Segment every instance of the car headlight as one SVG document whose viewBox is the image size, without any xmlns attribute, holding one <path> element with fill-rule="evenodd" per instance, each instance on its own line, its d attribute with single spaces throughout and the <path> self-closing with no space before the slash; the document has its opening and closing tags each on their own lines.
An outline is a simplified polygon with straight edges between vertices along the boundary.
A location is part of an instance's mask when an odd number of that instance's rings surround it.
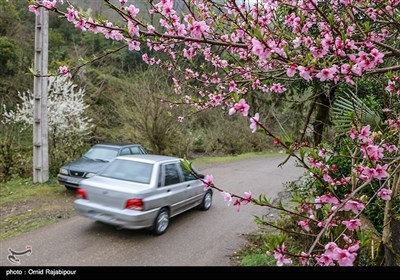
<svg viewBox="0 0 400 280">
<path fill-rule="evenodd" d="M 87 173 L 85 176 L 85 178 L 89 178 L 94 176 L 96 174 L 94 173 Z"/>
<path fill-rule="evenodd" d="M 59 173 L 64 175 L 68 175 L 68 170 L 65 168 L 60 168 Z"/>
</svg>

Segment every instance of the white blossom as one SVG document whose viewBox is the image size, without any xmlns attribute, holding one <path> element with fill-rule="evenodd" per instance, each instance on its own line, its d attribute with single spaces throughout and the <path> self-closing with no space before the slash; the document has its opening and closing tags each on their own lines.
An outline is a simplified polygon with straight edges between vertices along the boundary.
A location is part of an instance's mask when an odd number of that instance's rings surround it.
<svg viewBox="0 0 400 280">
<path fill-rule="evenodd" d="M 47 101 L 48 115 L 48 122 L 49 134 L 56 138 L 74 138 L 77 136 L 85 136 L 91 132 L 91 119 L 85 117 L 85 111 L 88 107 L 84 100 L 85 92 L 82 88 L 77 90 L 77 85 L 65 76 L 49 77 L 48 97 Z M 14 110 L 7 111 L 4 104 L 4 110 L 2 123 L 11 125 L 14 124 L 21 124 L 23 129 L 27 129 L 33 125 L 33 101 L 34 103 L 33 93 L 30 89 L 25 92 L 17 94 L 21 101 Z"/>
</svg>

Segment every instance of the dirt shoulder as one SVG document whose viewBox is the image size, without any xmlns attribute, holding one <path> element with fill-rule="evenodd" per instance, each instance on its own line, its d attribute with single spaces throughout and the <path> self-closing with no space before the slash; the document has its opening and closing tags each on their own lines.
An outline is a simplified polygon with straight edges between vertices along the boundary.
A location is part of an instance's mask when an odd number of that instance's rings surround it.
<svg viewBox="0 0 400 280">
<path fill-rule="evenodd" d="M 0 240 L 4 240 L 43 226 L 54 223 L 62 219 L 66 219 L 75 215 L 75 211 L 73 206 L 73 202 L 75 198 L 74 192 L 67 190 L 56 182 L 54 180 L 47 184 L 34 184 L 28 179 L 17 179 L 9 182 L 0 184 Z"/>
</svg>

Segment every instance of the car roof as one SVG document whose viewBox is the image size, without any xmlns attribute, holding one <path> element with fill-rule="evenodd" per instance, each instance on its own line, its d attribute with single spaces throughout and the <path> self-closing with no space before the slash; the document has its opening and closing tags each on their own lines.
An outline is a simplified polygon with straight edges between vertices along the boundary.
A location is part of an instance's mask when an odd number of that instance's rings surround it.
<svg viewBox="0 0 400 280">
<path fill-rule="evenodd" d="M 139 144 L 135 144 L 119 143 L 100 143 L 102 144 L 97 144 L 93 146 L 111 147 L 117 147 L 121 148 L 119 147 L 132 146 L 142 146 Z"/>
<path fill-rule="evenodd" d="M 130 155 L 118 156 L 117 159 L 121 159 L 134 160 L 149 163 L 156 163 L 173 161 L 177 161 L 181 160 L 181 158 L 168 156 L 159 155 L 147 154 L 141 154 L 139 155 Z"/>
</svg>

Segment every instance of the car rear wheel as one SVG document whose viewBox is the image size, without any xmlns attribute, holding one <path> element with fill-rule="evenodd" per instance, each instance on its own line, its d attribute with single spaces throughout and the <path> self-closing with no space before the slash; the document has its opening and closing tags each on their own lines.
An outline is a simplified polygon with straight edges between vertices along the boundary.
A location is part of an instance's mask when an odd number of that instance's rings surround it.
<svg viewBox="0 0 400 280">
<path fill-rule="evenodd" d="M 200 209 L 204 211 L 206 211 L 210 209 L 212 205 L 212 194 L 209 190 L 204 196 L 202 203 L 200 205 Z"/>
<path fill-rule="evenodd" d="M 164 209 L 161 209 L 156 218 L 154 224 L 153 229 L 153 233 L 156 235 L 161 235 L 166 232 L 167 229 L 169 225 L 169 213 L 167 209 L 166 208 L 162 208 Z"/>
</svg>

